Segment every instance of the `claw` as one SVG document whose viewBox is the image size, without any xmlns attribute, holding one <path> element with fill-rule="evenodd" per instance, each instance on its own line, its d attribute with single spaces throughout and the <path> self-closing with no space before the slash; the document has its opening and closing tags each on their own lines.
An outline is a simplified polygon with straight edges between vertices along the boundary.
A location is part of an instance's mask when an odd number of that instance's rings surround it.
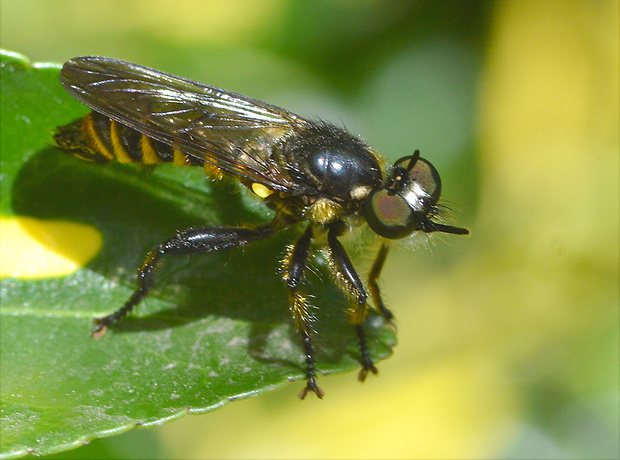
<svg viewBox="0 0 620 460">
<path fill-rule="evenodd" d="M 100 338 L 101 337 L 106 333 L 108 328 L 104 321 L 103 322 L 103 318 L 99 318 L 94 320 L 95 326 L 91 332 L 91 336 L 96 339 Z"/>
<path fill-rule="evenodd" d="M 370 366 L 367 367 L 365 366 L 361 369 L 358 375 L 358 381 L 363 382 L 364 382 L 367 376 L 369 371 L 373 374 L 377 375 L 378 371 L 374 364 L 370 363 Z"/>
<path fill-rule="evenodd" d="M 384 323 L 387 329 L 391 331 L 392 333 L 396 334 L 397 332 L 397 327 L 394 321 L 393 322 L 393 318 L 389 318 L 391 319 L 385 319 L 385 323 Z"/>
<path fill-rule="evenodd" d="M 307 385 L 301 391 L 298 396 L 302 401 L 309 392 L 314 392 L 319 399 L 322 399 L 325 393 L 316 385 L 316 380 L 314 378 L 307 380 Z"/>
</svg>

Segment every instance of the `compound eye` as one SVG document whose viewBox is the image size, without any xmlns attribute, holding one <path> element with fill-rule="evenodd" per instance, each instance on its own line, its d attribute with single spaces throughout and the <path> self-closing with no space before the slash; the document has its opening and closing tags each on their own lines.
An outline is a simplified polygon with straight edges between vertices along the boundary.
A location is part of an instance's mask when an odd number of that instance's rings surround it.
<svg viewBox="0 0 620 460">
<path fill-rule="evenodd" d="M 433 165 L 423 158 L 418 158 L 412 168 L 409 163 L 412 159 L 412 157 L 406 157 L 396 162 L 395 166 L 403 168 L 409 171 L 409 177 L 412 182 L 416 182 L 431 198 L 434 204 L 438 201 L 441 194 L 441 182 L 439 174 Z"/>
<path fill-rule="evenodd" d="M 415 214 L 407 201 L 397 194 L 390 193 L 382 188 L 372 193 L 368 200 L 366 201 L 364 210 L 366 219 L 371 229 L 384 238 L 397 239 L 410 235 L 415 229 L 417 223 L 415 218 Z"/>
</svg>

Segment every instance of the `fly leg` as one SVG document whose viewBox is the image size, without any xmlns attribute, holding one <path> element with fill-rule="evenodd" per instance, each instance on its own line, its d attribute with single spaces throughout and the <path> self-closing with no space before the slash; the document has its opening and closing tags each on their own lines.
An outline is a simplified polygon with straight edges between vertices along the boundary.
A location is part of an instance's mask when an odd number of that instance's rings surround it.
<svg viewBox="0 0 620 460">
<path fill-rule="evenodd" d="M 95 326 L 92 332 L 93 337 L 100 337 L 105 333 L 108 327 L 126 315 L 147 296 L 154 284 L 156 270 L 162 257 L 169 255 L 186 255 L 219 251 L 238 247 L 267 237 L 273 234 L 274 229 L 268 227 L 255 229 L 218 227 L 212 226 L 193 228 L 178 232 L 176 236 L 159 245 L 155 250 L 149 252 L 139 271 L 137 281 L 138 287 L 127 302 L 121 308 L 109 315 L 95 320 Z"/>
<path fill-rule="evenodd" d="M 387 322 L 388 324 L 392 324 L 393 314 L 384 304 L 381 298 L 378 280 L 389 250 L 389 246 L 383 243 L 376 257 L 369 274 L 369 289 L 375 305 Z"/>
<path fill-rule="evenodd" d="M 298 288 L 303 281 L 311 242 L 313 235 L 311 226 L 308 226 L 305 232 L 296 243 L 285 261 L 287 266 L 284 278 L 289 290 L 290 311 L 295 323 L 295 325 L 302 338 L 306 359 L 306 387 L 300 392 L 299 397 L 303 400 L 308 392 L 314 392 L 319 398 L 323 398 L 324 392 L 317 386 L 316 379 L 316 370 L 314 356 L 314 349 L 311 338 L 311 334 L 312 330 L 311 325 L 313 318 L 310 312 L 310 305 L 306 298 L 299 292 Z"/>
<path fill-rule="evenodd" d="M 367 297 L 367 292 L 360 278 L 352 264 L 344 248 L 337 238 L 339 229 L 338 225 L 331 225 L 328 231 L 328 244 L 331 255 L 331 259 L 337 278 L 343 282 L 346 291 L 356 300 L 356 304 L 350 309 L 350 320 L 354 327 L 357 335 L 360 348 L 361 360 L 362 368 L 358 375 L 358 381 L 364 381 L 369 371 L 376 375 L 378 372 L 371 359 L 368 350 L 365 331 L 363 325 L 368 312 Z"/>
</svg>

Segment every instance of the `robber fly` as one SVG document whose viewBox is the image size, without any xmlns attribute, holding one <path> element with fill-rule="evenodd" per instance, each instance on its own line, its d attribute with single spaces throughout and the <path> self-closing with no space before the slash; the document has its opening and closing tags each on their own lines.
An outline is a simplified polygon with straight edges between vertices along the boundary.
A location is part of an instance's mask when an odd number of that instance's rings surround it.
<svg viewBox="0 0 620 460">
<path fill-rule="evenodd" d="M 309 391 L 321 398 L 324 392 L 317 386 L 314 354 L 311 305 L 301 290 L 313 239 L 323 242 L 327 249 L 328 265 L 343 292 L 350 297 L 349 318 L 359 340 L 361 369 L 358 378 L 362 382 L 369 372 L 377 373 L 367 348 L 364 324 L 369 309 L 367 301 L 369 293 L 377 310 L 389 323 L 394 316 L 381 300 L 378 279 L 392 241 L 404 238 L 415 232 L 440 232 L 464 235 L 469 231 L 437 222 L 441 183 L 437 170 L 416 151 L 390 165 L 361 139 L 329 123 L 310 120 L 269 104 L 232 92 L 192 81 L 128 62 L 101 57 L 77 57 L 65 63 L 60 74 L 61 83 L 72 96 L 93 110 L 80 120 L 58 128 L 54 141 L 62 150 L 84 160 L 100 163 L 110 161 L 154 165 L 166 162 L 202 167 L 212 177 L 233 176 L 264 201 L 275 214 L 270 222 L 253 228 L 206 226 L 182 230 L 149 253 L 139 270 L 137 289 L 122 307 L 109 315 L 95 320 L 94 336 L 101 336 L 108 327 L 126 315 L 146 297 L 154 284 L 156 268 L 163 257 L 169 255 L 207 253 L 240 247 L 271 236 L 278 231 L 301 222 L 306 222 L 304 233 L 286 252 L 283 263 L 283 280 L 289 293 L 289 310 L 302 340 L 306 358 L 306 385 L 299 395 L 303 399 Z M 380 237 L 381 244 L 365 286 L 338 238 L 353 228 L 366 224 Z"/>
</svg>

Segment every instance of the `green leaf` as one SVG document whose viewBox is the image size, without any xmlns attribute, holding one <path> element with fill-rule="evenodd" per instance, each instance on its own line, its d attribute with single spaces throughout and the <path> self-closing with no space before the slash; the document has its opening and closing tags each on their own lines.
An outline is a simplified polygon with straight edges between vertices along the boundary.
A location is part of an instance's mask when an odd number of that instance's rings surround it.
<svg viewBox="0 0 620 460">
<path fill-rule="evenodd" d="M 1 456 L 16 457 L 29 453 L 48 454 L 76 447 L 95 438 L 116 434 L 138 426 L 157 425 L 184 415 L 211 411 L 230 401 L 263 393 L 304 377 L 303 348 L 288 313 L 287 292 L 277 272 L 284 247 L 294 242 L 301 228 L 295 228 L 241 250 L 203 256 L 170 258 L 165 262 L 152 295 L 129 317 L 116 325 L 101 339 L 90 338 L 93 319 L 119 308 L 134 290 L 136 269 L 147 252 L 180 229 L 196 225 L 255 224 L 269 218 L 263 206 L 234 184 L 207 182 L 198 168 L 177 168 L 165 165 L 148 174 L 120 164 L 98 165 L 84 163 L 52 148 L 54 128 L 82 116 L 87 109 L 69 97 L 58 82 L 58 65 L 31 65 L 23 56 L 5 52 L 0 56 L 1 110 L 1 210 L 3 222 L 25 215 L 43 226 L 29 236 L 71 258 L 74 246 L 88 243 L 63 230 L 47 233 L 45 223 L 62 223 L 94 229 L 101 237 L 100 251 L 86 265 L 66 275 L 37 278 L 7 276 L 0 281 L 1 303 Z M 317 365 L 321 373 L 345 372 L 359 368 L 357 339 L 343 311 L 347 301 L 329 281 L 318 256 L 315 262 L 317 275 L 309 275 L 306 291 L 315 296 Z M 377 361 L 389 356 L 396 339 L 375 314 L 366 321 L 371 356 Z M 3 231 L 2 246 L 23 249 L 11 232 Z M 45 261 L 42 255 L 31 264 L 35 273 Z"/>
</svg>

